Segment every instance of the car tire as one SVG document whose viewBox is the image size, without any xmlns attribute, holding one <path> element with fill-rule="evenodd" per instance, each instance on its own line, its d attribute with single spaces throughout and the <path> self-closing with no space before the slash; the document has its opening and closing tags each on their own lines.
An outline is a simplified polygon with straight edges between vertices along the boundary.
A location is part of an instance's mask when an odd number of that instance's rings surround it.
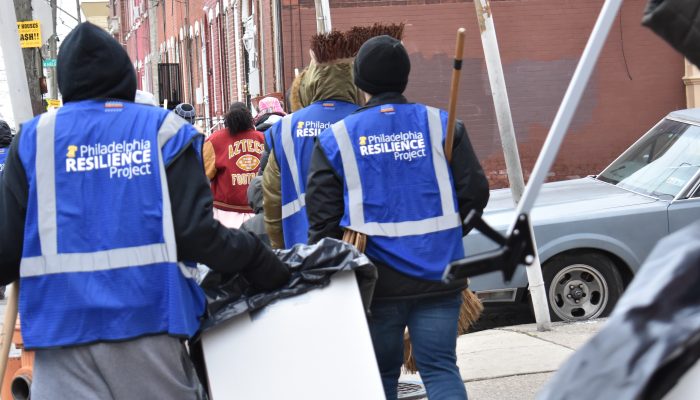
<svg viewBox="0 0 700 400">
<path fill-rule="evenodd" d="M 543 278 L 552 321 L 578 321 L 607 316 L 613 309 L 624 289 L 623 282 L 615 264 L 610 258 L 602 254 L 589 252 L 556 256 L 548 261 L 543 266 Z"/>
</svg>

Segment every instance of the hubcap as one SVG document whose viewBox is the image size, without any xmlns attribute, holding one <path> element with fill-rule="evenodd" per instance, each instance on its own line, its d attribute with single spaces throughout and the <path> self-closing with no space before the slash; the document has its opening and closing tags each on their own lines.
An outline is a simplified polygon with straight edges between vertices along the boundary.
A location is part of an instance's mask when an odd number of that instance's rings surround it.
<svg viewBox="0 0 700 400">
<path fill-rule="evenodd" d="M 597 270 L 588 265 L 582 264 L 575 264 L 566 267 L 557 273 L 553 279 L 548 292 L 548 299 L 555 314 L 563 320 L 573 321 L 590 319 L 600 316 L 605 309 L 608 301 L 609 294 L 607 282 Z"/>
</svg>

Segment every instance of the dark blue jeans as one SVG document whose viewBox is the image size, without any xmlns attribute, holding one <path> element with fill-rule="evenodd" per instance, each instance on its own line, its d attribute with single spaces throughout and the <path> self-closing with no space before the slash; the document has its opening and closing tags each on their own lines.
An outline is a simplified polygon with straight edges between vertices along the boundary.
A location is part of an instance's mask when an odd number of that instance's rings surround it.
<svg viewBox="0 0 700 400">
<path fill-rule="evenodd" d="M 369 326 L 387 400 L 397 400 L 397 386 L 403 359 L 403 339 L 405 327 L 409 330 L 415 359 L 430 400 L 464 400 L 468 397 L 456 363 L 456 346 L 459 311 L 462 300 L 461 293 L 450 295 L 420 299 L 385 301 L 375 301 L 371 308 L 371 316 L 369 320 Z"/>
</svg>

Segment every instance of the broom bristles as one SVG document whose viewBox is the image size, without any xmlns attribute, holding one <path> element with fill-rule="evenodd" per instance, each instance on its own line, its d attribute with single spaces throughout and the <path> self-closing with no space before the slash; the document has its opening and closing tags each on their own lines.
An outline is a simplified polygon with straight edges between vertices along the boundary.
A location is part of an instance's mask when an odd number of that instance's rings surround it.
<svg viewBox="0 0 700 400">
<path fill-rule="evenodd" d="M 462 293 L 462 303 L 460 311 L 458 326 L 458 333 L 459 335 L 467 333 L 480 317 L 483 311 L 483 305 L 476 295 L 470 289 L 465 289 Z"/>
<path fill-rule="evenodd" d="M 307 70 L 305 68 L 293 81 L 292 86 L 290 90 L 290 109 L 294 112 L 304 108 L 304 106 L 301 100 L 301 83 L 305 75 Z"/>
<path fill-rule="evenodd" d="M 382 24 L 376 23 L 371 26 L 354 26 L 349 31 L 341 32 L 336 30 L 326 33 L 313 35 L 311 41 L 310 47 L 314 54 L 315 58 L 318 63 L 325 63 L 355 57 L 361 46 L 369 39 L 375 36 L 388 35 L 400 40 L 402 39 L 405 23 L 393 24 Z"/>
<path fill-rule="evenodd" d="M 339 59 L 352 57 L 347 48 L 347 41 L 345 33 L 335 30 L 328 33 L 314 35 L 311 40 L 311 49 L 313 52 L 317 62 L 324 63 Z"/>
<path fill-rule="evenodd" d="M 413 355 L 412 349 L 412 345 L 408 331 L 405 331 L 404 336 L 404 363 L 402 368 L 404 373 L 411 374 L 415 374 L 418 370 L 415 359 Z"/>
</svg>

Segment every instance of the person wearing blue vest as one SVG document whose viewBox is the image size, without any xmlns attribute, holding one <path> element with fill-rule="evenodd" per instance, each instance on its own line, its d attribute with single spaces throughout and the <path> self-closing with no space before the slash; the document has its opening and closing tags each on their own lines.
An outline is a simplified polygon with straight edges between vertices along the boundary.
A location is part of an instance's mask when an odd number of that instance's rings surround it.
<svg viewBox="0 0 700 400">
<path fill-rule="evenodd" d="M 12 133 L 10 128 L 8 124 L 4 120 L 0 120 L 0 175 L 2 174 L 9 149 L 9 147 L 12 141 Z"/>
<path fill-rule="evenodd" d="M 337 59 L 321 59 L 309 66 L 301 85 L 301 97 L 304 108 L 285 116 L 265 132 L 266 146 L 270 148 L 269 157 L 263 173 L 264 214 L 265 225 L 273 248 L 291 248 L 294 244 L 307 243 L 308 227 L 305 206 L 306 179 L 314 143 L 317 135 L 332 124 L 345 117 L 358 108 L 358 91 L 353 83 L 351 62 L 341 57 Z M 327 40 L 330 34 L 316 36 L 313 40 L 320 41 Z"/>
<path fill-rule="evenodd" d="M 225 228 L 213 219 L 211 194 L 201 161 L 202 135 L 180 117 L 163 109 L 133 103 L 137 85 L 134 67 L 122 46 L 103 30 L 89 23 L 80 24 L 65 38 L 58 56 L 58 83 L 65 106 L 23 123 L 8 157 L 0 191 L 0 285 L 20 278 L 19 312 L 25 348 L 35 351 L 31 398 L 36 399 L 201 399 L 202 391 L 183 342 L 198 331 L 206 300 L 194 278 L 196 261 L 223 273 L 240 273 L 259 290 L 269 290 L 282 286 L 289 278 L 289 270 L 253 234 Z"/>
<path fill-rule="evenodd" d="M 409 103 L 402 94 L 407 86 L 411 60 L 401 42 L 388 36 L 377 36 L 364 43 L 355 59 L 354 78 L 356 85 L 365 92 L 368 100 L 365 106 L 321 133 L 313 152 L 307 186 L 307 212 L 309 219 L 309 243 L 315 243 L 325 237 L 341 238 L 345 228 L 367 235 L 366 255 L 378 266 L 378 278 L 368 321 L 387 400 L 395 400 L 403 355 L 403 331 L 408 327 L 418 368 L 431 400 L 467 399 L 466 391 L 456 364 L 456 343 L 461 294 L 468 284 L 466 280 L 447 285 L 440 281 L 447 263 L 464 257 L 462 241 L 463 232 L 461 222 L 471 210 L 482 211 L 489 198 L 488 182 L 470 143 L 463 124 L 458 121 L 455 131 L 452 163 L 448 164 L 444 151 L 447 112 L 423 104 Z"/>
</svg>

